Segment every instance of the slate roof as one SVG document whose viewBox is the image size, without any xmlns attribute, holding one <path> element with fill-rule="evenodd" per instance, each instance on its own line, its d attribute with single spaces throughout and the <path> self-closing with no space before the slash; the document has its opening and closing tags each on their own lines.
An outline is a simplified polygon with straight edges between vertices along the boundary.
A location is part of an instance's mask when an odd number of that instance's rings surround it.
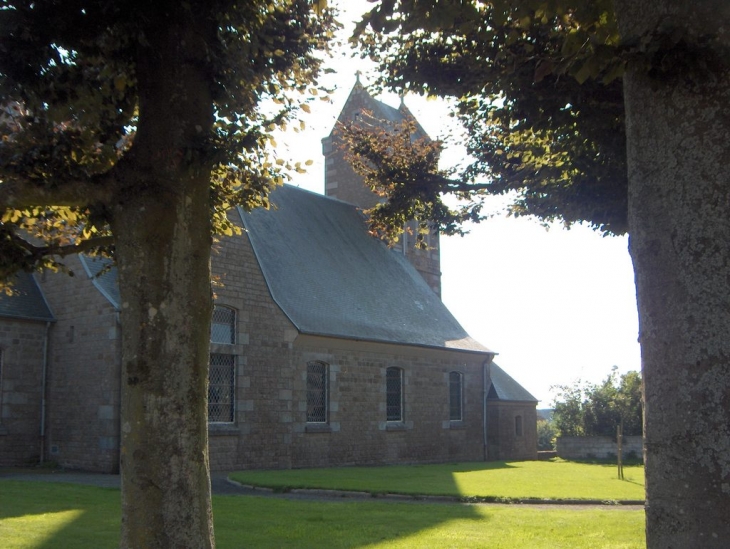
<svg viewBox="0 0 730 549">
<path fill-rule="evenodd" d="M 398 109 L 390 106 L 380 101 L 375 99 L 370 96 L 373 103 L 377 108 L 378 112 L 373 114 L 376 119 L 383 119 L 397 123 L 404 121 L 406 118 L 402 112 Z"/>
<path fill-rule="evenodd" d="M 496 364 L 492 363 L 490 367 L 491 380 L 492 384 L 488 396 L 489 400 L 517 401 L 530 402 L 537 402 L 539 401 Z"/>
<path fill-rule="evenodd" d="M 119 310 L 121 301 L 120 298 L 117 267 L 111 265 L 114 263 L 108 258 L 79 255 L 79 258 L 85 270 L 87 275 L 92 281 L 92 283 L 100 292 L 115 308 Z"/>
<path fill-rule="evenodd" d="M 381 242 L 367 233 L 362 214 L 352 205 L 291 186 L 286 185 L 275 190 L 269 197 L 277 209 L 240 213 L 273 299 L 301 333 L 352 339 L 481 352 L 491 352 L 467 334 L 420 275 L 400 252 L 388 248 Z"/>
<path fill-rule="evenodd" d="M 10 296 L 6 295 L 4 292 L 0 292 L 0 317 L 21 318 L 21 319 L 45 321 L 53 321 L 54 317 L 39 287 L 31 274 L 22 271 L 17 273 L 12 281 L 14 294 Z"/>
<path fill-rule="evenodd" d="M 403 101 L 398 108 L 392 107 L 373 97 L 362 84 L 358 79 L 351 91 L 340 115 L 337 121 L 344 121 L 348 118 L 344 115 L 349 111 L 348 105 L 353 99 L 355 95 L 361 96 L 371 112 L 373 121 L 387 121 L 394 125 L 397 125 L 406 120 L 414 122 L 416 126 L 416 133 L 412 136 L 414 140 L 423 138 L 430 140 L 429 136 L 407 107 Z M 329 138 L 333 135 L 331 131 Z"/>
</svg>

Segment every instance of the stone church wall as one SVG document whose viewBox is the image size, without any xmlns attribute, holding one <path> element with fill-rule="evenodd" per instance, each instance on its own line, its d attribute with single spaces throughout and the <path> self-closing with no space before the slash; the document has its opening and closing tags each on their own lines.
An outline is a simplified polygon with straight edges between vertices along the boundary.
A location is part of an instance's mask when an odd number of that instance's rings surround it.
<svg viewBox="0 0 730 549">
<path fill-rule="evenodd" d="M 116 472 L 119 468 L 120 352 L 120 328 L 114 307 L 92 284 L 78 258 L 74 256 L 66 258 L 65 263 L 76 273 L 73 277 L 63 274 L 48 274 L 40 279 L 39 283 L 57 319 L 51 330 L 49 350 L 46 459 L 58 462 L 60 466 L 98 472 Z"/>
<path fill-rule="evenodd" d="M 216 470 L 240 468 L 245 464 L 254 464 L 258 467 L 285 468 L 292 466 L 289 454 L 291 413 L 291 397 L 293 372 L 290 366 L 291 344 L 297 334 L 296 329 L 273 301 L 245 232 L 243 236 L 223 239 L 214 245 L 212 264 L 213 268 L 215 303 L 235 308 L 238 315 L 236 344 L 227 350 L 215 345 L 214 352 L 230 352 L 236 355 L 237 362 L 235 421 L 233 425 L 213 424 L 209 429 L 211 469 Z"/>
<path fill-rule="evenodd" d="M 535 403 L 507 402 L 488 401 L 488 422 L 487 426 L 488 436 L 488 455 L 490 460 L 537 460 L 537 416 Z"/>
<path fill-rule="evenodd" d="M 483 460 L 482 395 L 483 354 L 301 335 L 272 298 L 246 235 L 222 239 L 214 245 L 212 258 L 214 302 L 236 310 L 235 343 L 211 343 L 211 352 L 235 356 L 235 422 L 209 425 L 211 470 L 223 470 Z M 67 258 L 76 276 L 48 275 L 39 283 L 57 319 L 50 329 L 45 457 L 64 467 L 102 472 L 118 472 L 119 461 L 121 338 L 117 312 L 89 279 L 77 258 Z M 3 383 L 13 383 L 12 400 L 4 399 L 0 441 L 9 448 L 11 425 L 9 418 L 14 415 L 36 424 L 22 426 L 28 439 L 17 439 L 14 461 L 39 459 L 40 385 L 44 323 L 9 323 L 3 319 L 0 343 L 4 353 Z M 534 403 L 489 403 L 490 459 L 536 459 L 536 420 Z M 328 415 L 325 423 L 307 423 L 307 365 L 311 360 L 328 364 Z M 403 370 L 403 422 L 386 422 L 386 368 L 397 367 Z M 463 420 L 449 421 L 449 373 L 454 370 L 463 374 Z M 21 354 L 27 360 L 21 384 L 14 365 Z M 523 434 L 515 435 L 515 416 L 522 416 Z"/>
<path fill-rule="evenodd" d="M 0 318 L 0 466 L 24 466 L 37 464 L 40 459 L 41 398 L 42 372 L 46 324 L 42 322 L 5 318 Z"/>
<path fill-rule="evenodd" d="M 484 458 L 481 426 L 482 358 L 451 352 L 321 338 L 302 338 L 301 351 L 298 355 L 299 379 L 295 380 L 294 407 L 298 407 L 293 428 L 293 445 L 294 459 L 300 466 L 313 467 L 319 466 L 441 462 L 448 461 L 474 461 Z M 330 365 L 330 403 L 329 430 L 319 431 L 311 429 L 306 422 L 306 390 L 304 368 L 308 360 L 320 360 Z M 386 368 L 394 366 L 403 369 L 403 423 L 386 422 Z M 449 421 L 449 374 L 452 370 L 463 374 L 463 421 Z"/>
<path fill-rule="evenodd" d="M 481 405 L 481 355 L 368 343 L 300 335 L 272 299 L 246 236 L 224 239 L 215 246 L 213 258 L 216 303 L 238 310 L 237 343 L 228 349 L 237 355 L 236 422 L 230 425 L 216 423 L 209 428 L 212 470 L 307 467 L 340 465 L 480 460 L 482 456 Z M 306 423 L 306 363 L 313 359 L 329 365 L 329 412 L 327 425 Z M 398 366 L 404 370 L 404 422 L 398 426 L 385 422 L 385 368 Z M 448 375 L 453 369 L 464 373 L 464 422 L 449 422 Z"/>
</svg>

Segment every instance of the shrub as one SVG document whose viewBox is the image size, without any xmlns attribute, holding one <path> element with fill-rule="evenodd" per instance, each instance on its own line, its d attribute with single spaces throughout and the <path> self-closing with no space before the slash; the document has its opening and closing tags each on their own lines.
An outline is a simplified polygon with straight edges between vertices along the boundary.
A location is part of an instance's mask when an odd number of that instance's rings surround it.
<svg viewBox="0 0 730 549">
<path fill-rule="evenodd" d="M 537 447 L 539 451 L 554 450 L 555 448 L 555 440 L 557 435 L 557 431 L 554 425 L 550 421 L 539 419 L 537 422 Z"/>
</svg>

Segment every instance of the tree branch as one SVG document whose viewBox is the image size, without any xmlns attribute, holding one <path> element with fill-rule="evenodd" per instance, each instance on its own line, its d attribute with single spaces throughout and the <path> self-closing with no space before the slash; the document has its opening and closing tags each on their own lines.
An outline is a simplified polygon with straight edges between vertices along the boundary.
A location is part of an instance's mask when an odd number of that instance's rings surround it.
<svg viewBox="0 0 730 549">
<path fill-rule="evenodd" d="M 84 240 L 74 244 L 37 246 L 14 233 L 10 238 L 18 246 L 22 248 L 35 260 L 49 256 L 57 256 L 64 257 L 70 255 L 81 253 L 97 248 L 109 246 L 113 244 L 114 240 L 113 236 L 102 236 Z"/>
<path fill-rule="evenodd" d="M 89 204 L 110 202 L 116 186 L 115 169 L 109 172 L 90 177 L 86 180 L 67 181 L 57 185 L 53 183 L 40 183 L 36 181 L 18 177 L 0 182 L 0 208 L 10 208 L 17 209 L 35 206 L 57 206 L 82 207 Z"/>
</svg>

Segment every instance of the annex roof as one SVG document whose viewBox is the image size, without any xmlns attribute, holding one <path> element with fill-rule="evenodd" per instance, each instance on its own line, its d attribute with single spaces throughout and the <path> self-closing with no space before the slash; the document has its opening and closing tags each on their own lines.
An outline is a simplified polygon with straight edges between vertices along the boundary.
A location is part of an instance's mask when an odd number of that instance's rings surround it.
<svg viewBox="0 0 730 549">
<path fill-rule="evenodd" d="M 100 257 L 93 257 L 80 254 L 79 258 L 86 272 L 87 276 L 91 279 L 92 283 L 106 299 L 110 302 L 112 306 L 119 310 L 121 301 L 120 297 L 118 279 L 118 272 L 111 259 Z"/>
<path fill-rule="evenodd" d="M 12 280 L 13 295 L 8 295 L 0 291 L 0 317 L 20 318 L 20 319 L 44 321 L 53 321 L 54 317 L 37 283 L 31 274 L 21 271 L 16 274 Z"/>
<path fill-rule="evenodd" d="M 539 401 L 518 383 L 496 364 L 492 363 L 490 366 L 490 373 L 492 385 L 488 395 L 489 400 L 497 399 L 503 401 L 536 402 Z"/>
<path fill-rule="evenodd" d="M 352 205 L 291 186 L 286 185 L 275 190 L 269 198 L 276 209 L 240 213 L 273 299 L 301 333 L 353 339 L 462 350 L 487 353 L 491 352 L 469 336 L 402 253 L 386 247 L 382 242 L 368 234 L 362 213 Z"/>
</svg>

